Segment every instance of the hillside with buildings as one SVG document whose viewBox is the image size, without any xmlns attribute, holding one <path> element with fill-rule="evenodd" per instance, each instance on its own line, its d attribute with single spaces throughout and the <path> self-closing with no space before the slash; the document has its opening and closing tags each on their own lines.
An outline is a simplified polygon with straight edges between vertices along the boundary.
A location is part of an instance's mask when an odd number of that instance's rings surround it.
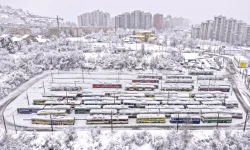
<svg viewBox="0 0 250 150">
<path fill-rule="evenodd" d="M 22 9 L 15 9 L 9 6 L 0 6 L 0 24 L 3 26 L 16 26 L 35 27 L 47 27 L 56 26 L 56 20 L 51 19 L 48 17 L 40 16 L 29 12 Z"/>
</svg>

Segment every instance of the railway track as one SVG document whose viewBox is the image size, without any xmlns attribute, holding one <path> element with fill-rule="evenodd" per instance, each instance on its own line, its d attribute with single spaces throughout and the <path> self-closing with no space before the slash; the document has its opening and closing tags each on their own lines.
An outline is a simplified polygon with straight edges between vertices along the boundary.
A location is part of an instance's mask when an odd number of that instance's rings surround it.
<svg viewBox="0 0 250 150">
<path fill-rule="evenodd" d="M 152 124 L 144 125 L 137 124 L 133 125 L 113 125 L 113 128 L 118 130 L 121 129 L 143 130 L 147 129 L 155 130 L 161 130 L 166 129 L 164 130 L 172 129 L 177 127 L 177 125 L 166 125 L 168 124 L 162 125 L 156 124 Z M 236 130 L 242 130 L 244 125 L 244 123 L 232 124 L 222 124 L 220 123 L 217 128 L 216 124 L 208 125 L 201 125 L 203 124 L 197 125 L 189 125 L 188 124 L 188 129 L 193 130 L 212 130 L 216 128 L 222 129 L 234 128 Z M 25 92 L 28 88 L 41 79 L 50 75 L 50 73 L 47 73 L 47 74 L 37 78 L 35 80 L 29 81 L 28 82 L 25 86 L 15 91 L 11 98 L 8 99 L 4 104 L 0 106 L 0 111 L 1 115 L 4 115 L 4 112 L 8 105 L 18 97 L 21 93 Z M 244 100 L 239 90 L 235 81 L 234 77 L 233 76 L 231 80 L 233 87 L 233 89 L 237 98 L 245 111 L 246 111 L 250 110 L 244 104 Z M 27 131 L 33 131 L 35 130 L 40 132 L 51 131 L 51 127 L 50 126 L 46 127 L 28 127 L 17 125 L 18 130 L 21 129 Z M 111 126 L 112 125 L 98 125 L 100 126 L 91 125 L 85 126 L 87 125 L 81 127 L 77 127 L 71 126 L 71 128 L 74 128 L 80 130 L 86 130 L 100 128 L 106 130 L 110 130 Z M 16 129 L 15 128 L 14 124 L 10 122 L 6 122 L 8 129 L 12 130 Z M 66 127 L 60 127 L 54 126 L 56 127 L 53 127 L 55 131 L 64 129 Z M 186 127 L 187 125 L 183 125 L 179 125 L 180 128 L 185 126 Z M 3 125 L 3 120 L 1 120 L 1 125 Z M 250 126 L 246 128 L 250 130 Z"/>
</svg>

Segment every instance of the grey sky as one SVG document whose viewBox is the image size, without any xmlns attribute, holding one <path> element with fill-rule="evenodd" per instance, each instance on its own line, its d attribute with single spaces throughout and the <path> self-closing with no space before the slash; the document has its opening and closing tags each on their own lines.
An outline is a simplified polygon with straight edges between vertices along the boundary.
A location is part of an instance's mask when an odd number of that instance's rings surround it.
<svg viewBox="0 0 250 150">
<path fill-rule="evenodd" d="M 199 23 L 208 19 L 213 19 L 213 15 L 224 15 L 228 17 L 232 17 L 237 19 L 242 20 L 250 24 L 250 0 L 1 0 L 0 5 L 9 5 L 15 8 L 21 8 L 23 9 L 39 15 L 51 16 L 56 16 L 57 14 L 64 18 L 65 20 L 74 21 L 76 22 L 76 16 L 82 13 L 92 11 L 98 9 L 103 11 L 108 12 L 113 16 L 120 14 L 124 12 L 130 12 L 134 10 L 140 10 L 147 11 L 153 13 L 161 13 L 165 15 L 180 16 L 188 18 L 194 23 Z"/>
</svg>

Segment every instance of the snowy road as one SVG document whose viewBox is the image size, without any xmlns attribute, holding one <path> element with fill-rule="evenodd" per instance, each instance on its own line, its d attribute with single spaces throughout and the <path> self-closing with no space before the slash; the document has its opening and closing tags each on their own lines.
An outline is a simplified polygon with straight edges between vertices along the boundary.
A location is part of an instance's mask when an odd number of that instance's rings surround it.
<svg viewBox="0 0 250 150">
<path fill-rule="evenodd" d="M 4 122 L 3 120 L 4 112 L 7 106 L 13 101 L 21 94 L 26 91 L 29 87 L 36 83 L 37 81 L 42 79 L 48 76 L 49 74 L 50 76 L 50 72 L 47 71 L 43 72 L 43 73 L 32 78 L 30 80 L 23 84 L 15 90 L 12 92 L 6 97 L 0 101 L 1 102 L 0 105 L 0 113 L 1 115 L 0 120 L 0 124 L 3 128 L 4 126 Z M 10 127 L 13 131 L 14 128 L 14 125 L 13 124 L 6 121 L 6 124 L 9 130 Z"/>
</svg>

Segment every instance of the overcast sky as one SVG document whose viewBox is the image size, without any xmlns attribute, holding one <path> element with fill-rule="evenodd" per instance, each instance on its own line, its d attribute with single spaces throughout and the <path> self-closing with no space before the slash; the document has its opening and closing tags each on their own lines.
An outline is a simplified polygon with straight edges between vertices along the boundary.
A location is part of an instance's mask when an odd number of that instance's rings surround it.
<svg viewBox="0 0 250 150">
<path fill-rule="evenodd" d="M 58 15 L 66 20 L 72 21 L 76 22 L 77 15 L 85 12 L 89 12 L 94 10 L 99 9 L 103 11 L 108 12 L 113 16 L 120 14 L 124 12 L 130 12 L 134 10 L 141 10 L 153 13 L 161 13 L 165 15 L 180 16 L 185 17 L 191 20 L 193 24 L 199 23 L 206 20 L 211 19 L 216 15 L 224 15 L 228 17 L 232 17 L 237 19 L 242 20 L 250 24 L 250 0 L 1 0 L 0 5 L 9 5 L 15 8 L 21 8 L 29 11 L 35 14 L 47 16 L 51 16 L 50 17 Z"/>
</svg>

